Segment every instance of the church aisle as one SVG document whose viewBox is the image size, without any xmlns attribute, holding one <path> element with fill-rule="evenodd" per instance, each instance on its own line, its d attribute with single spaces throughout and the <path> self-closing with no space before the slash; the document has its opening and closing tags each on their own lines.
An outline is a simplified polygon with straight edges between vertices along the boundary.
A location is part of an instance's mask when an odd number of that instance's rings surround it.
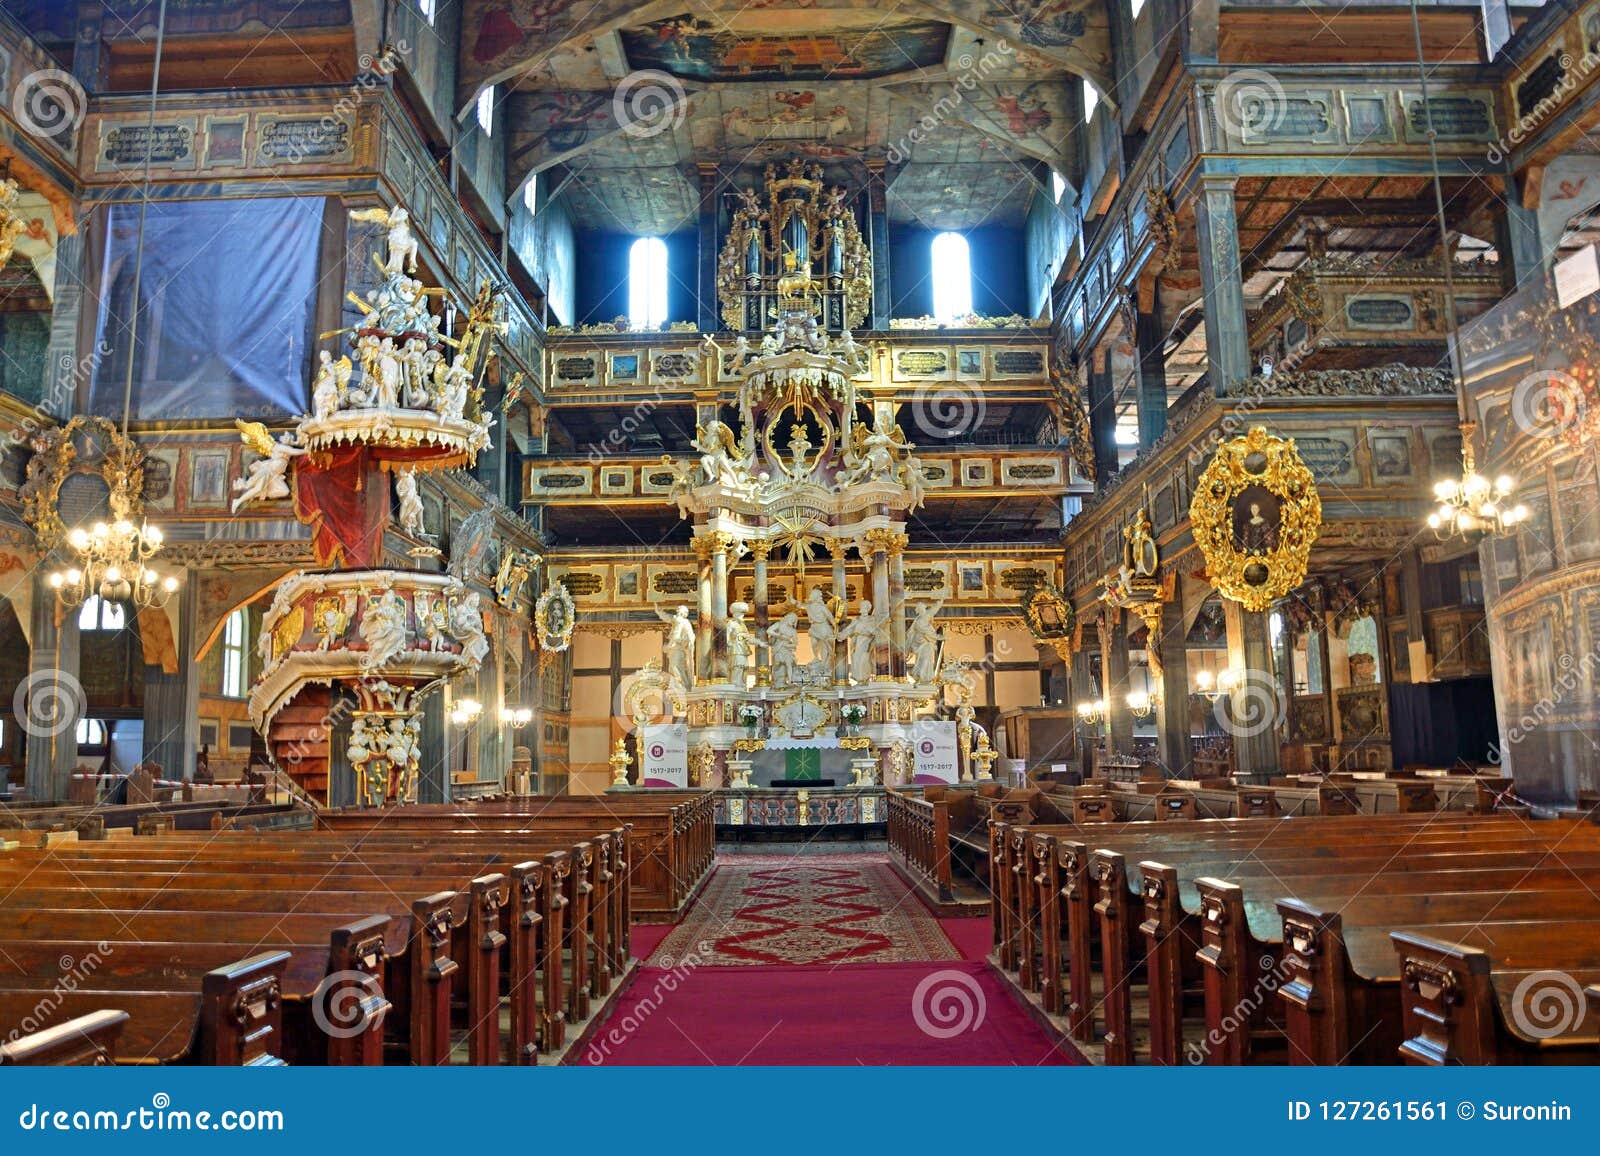
<svg viewBox="0 0 1600 1156">
<path fill-rule="evenodd" d="M 755 856 L 722 862 L 695 909 L 664 936 L 646 929 L 638 949 L 657 944 L 607 1022 L 575 1062 L 624 1065 L 859 1064 L 1067 1064 L 1073 1060 L 1054 1047 L 981 956 L 989 934 L 987 920 L 936 920 L 879 854 L 819 857 Z"/>
</svg>

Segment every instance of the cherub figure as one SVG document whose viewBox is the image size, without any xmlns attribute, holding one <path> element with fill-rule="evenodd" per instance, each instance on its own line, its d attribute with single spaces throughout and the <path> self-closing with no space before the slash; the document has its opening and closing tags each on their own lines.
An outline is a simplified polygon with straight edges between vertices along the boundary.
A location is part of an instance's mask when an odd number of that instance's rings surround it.
<svg viewBox="0 0 1600 1156">
<path fill-rule="evenodd" d="M 263 456 L 250 465 L 247 477 L 234 480 L 233 488 L 238 494 L 231 506 L 231 511 L 236 514 L 242 506 L 258 502 L 286 499 L 292 494 L 286 476 L 291 459 L 309 451 L 298 443 L 298 434 L 282 434 L 276 442 L 270 439 L 262 423 L 237 421 L 244 443 Z"/>
</svg>

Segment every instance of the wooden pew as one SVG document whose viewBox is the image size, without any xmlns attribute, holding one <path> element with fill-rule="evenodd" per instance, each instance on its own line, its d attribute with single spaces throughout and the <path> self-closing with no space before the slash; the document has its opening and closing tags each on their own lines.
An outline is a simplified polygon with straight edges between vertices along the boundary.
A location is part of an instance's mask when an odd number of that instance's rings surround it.
<svg viewBox="0 0 1600 1156">
<path fill-rule="evenodd" d="M 1147 920 L 1135 930 L 1131 916 L 1133 897 L 1120 901 L 1125 889 L 1107 886 L 1114 881 L 1127 884 L 1115 854 L 1098 856 L 1097 878 L 1089 880 L 1090 858 L 1087 846 L 1063 835 L 1037 831 L 1031 835 L 1035 883 L 1047 898 L 1040 901 L 1039 922 L 1045 953 L 1041 991 L 1047 1010 L 1060 1013 L 1064 1001 L 1060 983 L 1058 915 L 1065 915 L 1068 924 L 1070 987 L 1080 993 L 1067 1008 L 1074 1036 L 1087 1039 L 1088 968 L 1091 962 L 1094 924 L 1111 922 L 1124 929 L 1122 936 L 1102 936 L 1101 950 L 1110 953 L 1107 969 L 1125 979 L 1130 960 L 1140 963 L 1146 954 L 1130 936 L 1141 930 L 1148 941 L 1165 945 L 1165 951 L 1150 950 L 1153 1043 L 1172 1062 L 1174 1040 L 1161 1038 L 1162 1030 L 1171 1031 L 1171 1023 L 1157 1021 L 1156 1006 L 1171 1006 L 1181 973 L 1181 928 L 1169 910 L 1176 887 L 1176 877 L 1162 878 L 1156 864 L 1145 864 L 1143 883 Z M 1126 1011 L 1114 1002 L 1119 983 L 1108 980 L 1104 989 L 1112 994 L 1110 1017 L 1121 1024 Z M 1211 824 L 1201 843 L 1215 850 L 1219 824 Z M 1098 912 L 1090 915 L 1090 883 L 1099 891 Z M 1107 1053 L 1121 1059 L 1121 1039 L 1113 1039 Z M 1116 830 L 1124 834 L 1143 826 L 1148 834 L 1156 825 L 1132 824 Z M 1208 825 L 1180 823 L 1161 826 L 1167 833 L 1178 827 L 1204 828 Z M 1018 961 L 1019 979 L 1032 977 L 1021 975 L 1026 959 Z M 1260 835 L 1250 835 L 1252 845 Z"/>
<path fill-rule="evenodd" d="M 169 872 L 171 881 L 203 889 L 194 901 L 216 906 L 206 895 L 251 877 L 261 886 L 272 880 L 288 887 L 368 886 L 372 878 L 383 890 L 371 898 L 375 906 L 391 906 L 394 895 L 440 886 L 463 889 L 459 904 L 452 890 L 431 897 L 425 931 L 438 965 L 414 977 L 407 973 L 391 981 L 403 989 L 427 995 L 412 1007 L 412 1035 L 435 1064 L 447 1060 L 450 989 L 462 986 L 468 998 L 469 1053 L 477 1064 L 498 1061 L 498 948 L 508 939 L 513 945 L 513 1045 L 522 1062 L 531 1062 L 540 1036 L 547 1050 L 560 1046 L 566 1019 L 586 1015 L 590 946 L 609 947 L 604 935 L 592 938 L 584 925 L 594 885 L 585 877 L 554 905 L 552 894 L 576 867 L 580 876 L 597 865 L 589 843 L 545 853 L 544 862 L 505 863 L 505 840 L 489 840 L 496 852 L 446 856 L 433 845 L 382 835 L 365 840 L 360 861 L 332 867 L 324 865 L 348 855 L 349 847 L 341 838 L 322 844 L 289 836 L 244 839 L 219 848 L 213 839 L 204 857 L 184 866 L 193 851 L 186 845 L 149 841 L 144 852 L 124 861 L 116 844 L 56 857 L 70 861 L 72 877 L 80 881 L 104 873 L 121 882 L 151 883 L 173 891 L 160 872 Z M 567 943 L 578 982 L 567 986 L 568 1004 L 562 1003 L 560 908 L 572 903 L 580 913 L 581 944 Z M 537 1023 L 533 1017 L 534 963 L 553 963 L 543 968 L 545 1007 Z M 501 864 L 509 868 L 511 888 L 500 875 L 471 879 L 476 870 Z M 263 868 L 304 872 L 286 877 L 252 875 Z M 455 979 L 459 961 L 478 971 L 479 983 L 468 974 Z M 547 929 L 542 947 L 530 942 L 541 928 Z M 404 961 L 405 952 L 390 948 L 394 961 Z M 231 902 L 250 904 L 245 896 Z M 324 902 L 307 899 L 305 907 Z"/>
<path fill-rule="evenodd" d="M 274 949 L 207 972 L 194 983 L 153 979 L 144 985 L 64 991 L 46 986 L 0 988 L 0 1023 L 9 1038 L 14 1029 L 7 1026 L 27 1023 L 43 1005 L 62 1021 L 33 1033 L 18 1033 L 0 1046 L 0 1063 L 55 1064 L 105 1064 L 119 1056 L 143 1062 L 204 1064 L 214 1066 L 283 1066 L 280 1049 L 283 1044 L 281 978 L 290 953 Z"/>
</svg>

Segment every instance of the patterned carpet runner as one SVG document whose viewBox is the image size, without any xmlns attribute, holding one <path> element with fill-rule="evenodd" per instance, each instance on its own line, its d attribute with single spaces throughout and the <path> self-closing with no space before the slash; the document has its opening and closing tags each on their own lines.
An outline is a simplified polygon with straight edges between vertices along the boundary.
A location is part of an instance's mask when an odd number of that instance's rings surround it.
<svg viewBox="0 0 1600 1156">
<path fill-rule="evenodd" d="M 647 960 L 647 966 L 671 967 L 695 954 L 700 965 L 890 963 L 950 960 L 960 956 L 937 921 L 879 855 L 829 855 L 812 857 L 746 856 L 722 862 L 692 911 Z"/>
</svg>

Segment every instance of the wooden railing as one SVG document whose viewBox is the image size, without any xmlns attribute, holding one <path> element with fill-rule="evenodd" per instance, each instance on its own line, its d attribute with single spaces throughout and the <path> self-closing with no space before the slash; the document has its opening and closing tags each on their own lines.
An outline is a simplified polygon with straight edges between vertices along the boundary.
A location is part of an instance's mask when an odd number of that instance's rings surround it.
<svg viewBox="0 0 1600 1156">
<path fill-rule="evenodd" d="M 950 848 L 949 805 L 944 801 L 929 801 L 917 793 L 901 790 L 889 790 L 887 809 L 887 836 L 890 852 L 907 870 L 929 881 L 934 887 L 940 901 L 950 901 L 954 894 Z"/>
</svg>

